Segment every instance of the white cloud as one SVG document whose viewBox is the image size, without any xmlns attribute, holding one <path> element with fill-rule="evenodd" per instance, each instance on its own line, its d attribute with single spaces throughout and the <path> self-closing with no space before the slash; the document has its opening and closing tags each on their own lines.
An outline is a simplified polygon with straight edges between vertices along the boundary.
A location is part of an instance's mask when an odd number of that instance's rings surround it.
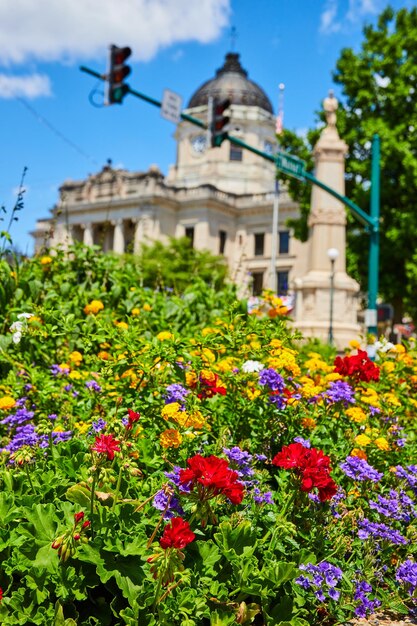
<svg viewBox="0 0 417 626">
<path fill-rule="evenodd" d="M 326 0 L 325 7 L 321 15 L 320 22 L 320 32 L 324 34 L 329 34 L 337 32 L 341 29 L 341 24 L 337 20 L 338 4 L 338 0 Z"/>
<path fill-rule="evenodd" d="M 364 18 L 378 14 L 382 10 L 385 5 L 385 0 L 348 0 L 347 11 L 343 7 L 346 3 L 339 0 L 325 0 L 324 7 L 320 17 L 320 27 L 319 29 L 322 34 L 327 35 L 347 30 L 350 26 L 363 23 Z"/>
<path fill-rule="evenodd" d="M 192 40 L 204 43 L 214 40 L 228 24 L 231 9 L 229 0 L 36 0 L 0 1 L 0 63 L 4 66 L 32 61 L 73 61 L 102 57 L 109 44 L 124 46 L 129 45 L 133 51 L 133 57 L 139 60 L 149 60 L 162 48 L 180 42 Z"/>
<path fill-rule="evenodd" d="M 17 97 L 24 97 L 30 99 L 42 96 L 50 96 L 52 92 L 49 77 L 45 75 L 38 74 L 34 74 L 23 76 L 0 74 L 0 99 L 11 99 Z"/>
</svg>

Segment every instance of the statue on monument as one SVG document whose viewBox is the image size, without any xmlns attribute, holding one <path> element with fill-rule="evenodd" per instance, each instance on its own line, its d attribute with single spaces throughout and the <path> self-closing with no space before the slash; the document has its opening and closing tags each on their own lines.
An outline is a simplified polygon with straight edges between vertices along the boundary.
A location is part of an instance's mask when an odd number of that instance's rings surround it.
<svg viewBox="0 0 417 626">
<path fill-rule="evenodd" d="M 330 89 L 328 97 L 325 98 L 323 102 L 323 106 L 326 116 L 326 120 L 328 127 L 336 127 L 336 118 L 337 120 L 336 112 L 338 108 L 338 101 L 334 95 L 334 91 Z"/>
</svg>

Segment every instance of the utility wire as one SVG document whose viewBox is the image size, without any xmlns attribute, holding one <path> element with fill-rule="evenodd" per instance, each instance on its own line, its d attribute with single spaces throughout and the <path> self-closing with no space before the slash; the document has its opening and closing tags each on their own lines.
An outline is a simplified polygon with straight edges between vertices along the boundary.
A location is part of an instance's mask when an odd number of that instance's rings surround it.
<svg viewBox="0 0 417 626">
<path fill-rule="evenodd" d="M 99 163 L 92 157 L 76 144 L 68 138 L 60 131 L 54 126 L 44 117 L 35 110 L 27 101 L 17 95 L 16 98 L 40 123 L 44 125 L 52 132 L 63 141 L 73 149 L 79 154 L 95 165 L 99 167 Z"/>
</svg>

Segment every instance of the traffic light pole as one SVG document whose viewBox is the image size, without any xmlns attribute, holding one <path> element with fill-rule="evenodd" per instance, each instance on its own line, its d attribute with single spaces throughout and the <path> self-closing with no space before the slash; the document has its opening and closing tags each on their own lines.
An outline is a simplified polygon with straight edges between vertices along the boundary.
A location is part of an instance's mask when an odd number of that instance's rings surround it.
<svg viewBox="0 0 417 626">
<path fill-rule="evenodd" d="M 256 148 L 235 137 L 227 135 L 227 139 L 233 144 L 251 152 L 275 164 L 276 169 L 303 182 L 308 182 L 319 187 L 337 199 L 350 209 L 354 217 L 370 232 L 370 242 L 368 264 L 368 308 L 366 312 L 366 325 L 369 333 L 376 335 L 377 331 L 377 302 L 379 263 L 379 239 L 380 199 L 379 189 L 380 181 L 380 141 L 378 135 L 374 135 L 372 145 L 371 184 L 371 195 L 370 216 L 348 198 L 340 194 L 315 177 L 312 173 L 305 171 L 303 161 L 287 153 L 280 152 L 275 155 L 271 155 Z M 133 89 L 126 85 L 126 92 L 160 108 L 163 104 L 155 99 Z M 180 118 L 207 130 L 209 126 L 201 120 L 181 112 Z M 80 70 L 101 80 L 105 81 L 108 77 L 84 66 L 80 66 Z"/>
</svg>

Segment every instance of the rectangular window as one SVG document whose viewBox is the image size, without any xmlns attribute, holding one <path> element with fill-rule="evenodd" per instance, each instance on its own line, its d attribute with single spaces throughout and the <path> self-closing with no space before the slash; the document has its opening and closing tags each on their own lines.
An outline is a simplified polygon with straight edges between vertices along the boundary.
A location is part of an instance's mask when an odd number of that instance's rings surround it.
<svg viewBox="0 0 417 626">
<path fill-rule="evenodd" d="M 263 256 L 264 254 L 264 240 L 265 238 L 264 233 L 255 233 L 254 238 L 254 255 L 257 256 Z"/>
<path fill-rule="evenodd" d="M 289 231 L 280 231 L 279 234 L 279 253 L 282 254 L 288 254 L 289 252 L 289 247 L 290 235 Z"/>
<path fill-rule="evenodd" d="M 185 230 L 185 236 L 190 240 L 190 244 L 192 248 L 194 245 L 194 227 L 186 227 Z"/>
<path fill-rule="evenodd" d="M 289 277 L 289 272 L 287 271 L 278 271 L 277 274 L 277 281 L 278 285 L 277 290 L 278 295 L 287 295 L 288 291 Z"/>
<path fill-rule="evenodd" d="M 220 230 L 219 233 L 219 254 L 223 255 L 225 251 L 225 250 L 227 235 L 226 231 L 222 230 Z"/>
<path fill-rule="evenodd" d="M 263 288 L 263 272 L 253 272 L 252 275 L 252 292 L 254 296 L 257 296 L 262 294 Z"/>
<path fill-rule="evenodd" d="M 230 154 L 229 159 L 232 161 L 242 161 L 243 159 L 243 152 L 242 148 L 239 147 L 232 144 L 230 144 Z"/>
</svg>

